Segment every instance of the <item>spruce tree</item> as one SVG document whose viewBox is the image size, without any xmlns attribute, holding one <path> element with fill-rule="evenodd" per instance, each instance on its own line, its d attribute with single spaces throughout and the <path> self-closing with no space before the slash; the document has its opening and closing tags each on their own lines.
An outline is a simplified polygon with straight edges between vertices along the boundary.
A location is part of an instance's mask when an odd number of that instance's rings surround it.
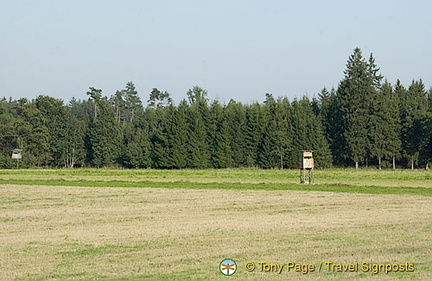
<svg viewBox="0 0 432 281">
<path fill-rule="evenodd" d="M 284 98 L 278 98 L 276 103 L 275 120 L 277 128 L 276 131 L 276 141 L 274 145 L 279 158 L 279 168 L 281 169 L 290 167 L 289 162 L 290 154 L 292 154 L 294 138 L 293 129 L 292 108 L 289 101 L 286 97 Z"/>
<path fill-rule="evenodd" d="M 125 163 L 127 167 L 134 168 L 148 168 L 152 166 L 151 153 L 151 146 L 148 131 L 144 128 L 137 128 L 137 129 L 131 141 L 127 145 L 125 153 Z"/>
<path fill-rule="evenodd" d="M 325 135 L 320 118 L 314 114 L 311 102 L 306 97 L 299 101 L 295 100 L 292 102 L 293 114 L 292 112 L 293 135 L 293 145 L 290 158 L 291 164 L 291 168 L 299 168 L 298 153 L 299 150 L 314 150 L 315 167 L 320 168 L 330 167 L 332 164 L 332 158 L 328 143 L 325 137 Z"/>
<path fill-rule="evenodd" d="M 280 139 L 275 116 L 276 114 L 276 102 L 271 94 L 266 94 L 266 99 L 264 103 L 263 110 L 264 127 L 260 142 L 258 148 L 258 163 L 260 167 L 266 169 L 270 169 L 280 167 L 280 155 L 276 145 L 279 139 Z"/>
<path fill-rule="evenodd" d="M 432 112 L 428 111 L 424 117 L 422 121 L 422 132 L 423 132 L 421 145 L 420 148 L 420 153 L 419 162 L 424 166 L 426 170 L 430 170 L 430 166 L 429 166 L 432 161 Z"/>
<path fill-rule="evenodd" d="M 369 134 L 371 146 L 371 156 L 377 158 L 378 164 L 378 168 L 381 169 L 383 158 L 392 159 L 393 161 L 393 168 L 395 168 L 395 159 L 398 155 L 401 148 L 400 137 L 399 138 L 400 126 L 399 103 L 397 95 L 393 91 L 391 84 L 386 81 L 381 88 L 373 101 L 370 114 L 370 129 Z"/>
<path fill-rule="evenodd" d="M 99 102 L 97 118 L 91 123 L 89 134 L 89 139 L 91 143 L 91 154 L 92 164 L 97 167 L 111 166 L 115 164 L 120 156 L 122 142 L 120 129 L 116 121 L 113 109 L 106 98 L 102 98 Z"/>
<path fill-rule="evenodd" d="M 247 124 L 245 108 L 241 103 L 231 100 L 226 107 L 225 113 L 226 115 L 227 129 L 229 136 L 229 146 L 232 151 L 232 156 L 234 163 L 234 167 L 242 167 L 247 166 L 248 159 L 247 153 L 249 152 L 246 150 L 247 142 L 247 130 L 245 130 Z"/>
<path fill-rule="evenodd" d="M 377 74 L 378 68 L 376 67 L 372 54 L 368 62 L 364 59 L 360 49 L 356 48 L 348 60 L 345 72 L 345 78 L 340 82 L 337 93 L 339 101 L 342 118 L 342 133 L 345 140 L 349 158 L 355 163 L 355 167 L 359 168 L 359 163 L 365 161 L 367 163 L 370 153 L 371 145 L 369 135 L 370 137 L 371 108 L 377 94 L 377 89 L 379 86 L 379 81 L 382 77 Z"/>
<path fill-rule="evenodd" d="M 258 147 L 258 162 L 260 167 L 265 169 L 269 169 L 276 168 L 280 165 L 280 156 L 275 148 L 275 144 L 278 138 L 277 133 L 277 128 L 275 120 L 268 120 L 265 126 L 264 131 L 260 143 Z"/>
<path fill-rule="evenodd" d="M 227 125 L 228 124 L 225 115 L 224 110 L 217 100 L 212 103 L 209 113 L 208 131 L 210 144 L 211 156 L 211 162 L 213 168 L 225 168 L 232 167 L 233 163 L 232 155 L 233 155 L 230 145 L 230 138 Z"/>
<path fill-rule="evenodd" d="M 423 124 L 424 139 L 421 150 L 421 159 L 424 164 L 426 169 L 430 169 L 430 166 L 429 166 L 432 161 L 432 87 L 431 87 L 428 92 L 428 105 L 429 105 L 427 113 L 425 118 Z"/>
<path fill-rule="evenodd" d="M 152 108 L 150 109 L 154 115 L 155 121 L 153 124 L 152 131 L 151 139 L 152 147 L 152 155 L 153 163 L 155 168 L 170 168 L 171 165 L 168 159 L 169 149 L 169 133 L 167 125 L 167 121 L 168 115 L 166 110 L 160 106 L 156 108 Z"/>
<path fill-rule="evenodd" d="M 246 159 L 246 167 L 258 167 L 258 149 L 263 131 L 262 106 L 257 102 L 245 107 L 246 123 L 245 128 L 246 128 L 245 132 L 244 147 Z"/>
<path fill-rule="evenodd" d="M 402 135 L 402 144 L 404 155 L 407 160 L 409 166 L 413 169 L 415 168 L 415 164 L 418 163 L 421 145 L 424 141 L 424 135 L 423 131 L 424 127 L 424 121 L 427 115 L 428 107 L 428 103 L 427 94 L 423 83 L 420 79 L 419 81 L 412 81 L 412 82 L 401 102 L 401 113 Z"/>
<path fill-rule="evenodd" d="M 206 91 L 196 86 L 187 93 L 190 104 L 188 111 L 187 121 L 189 125 L 189 130 L 188 153 L 189 157 L 188 162 L 188 167 L 193 168 L 206 168 L 210 167 L 210 149 L 208 139 L 207 125 L 208 117 L 207 90 Z"/>
<path fill-rule="evenodd" d="M 170 124 L 170 147 L 171 151 L 170 156 L 174 168 L 180 169 L 186 167 L 188 163 L 188 152 L 187 150 L 189 138 L 189 129 L 187 119 L 188 106 L 186 101 L 182 100 L 176 108 L 172 106 L 173 112 L 170 116 L 172 118 L 169 120 Z"/>
<path fill-rule="evenodd" d="M 333 89 L 329 92 L 324 88 L 321 92 L 319 96 L 320 112 L 320 117 L 322 121 L 324 133 L 327 141 L 329 143 L 332 154 L 332 160 L 333 164 L 338 165 L 346 165 L 346 162 L 349 157 L 347 150 L 347 145 L 345 139 L 343 135 L 344 125 L 344 121 L 342 117 L 341 103 L 340 99 L 337 95 L 335 89 Z"/>
<path fill-rule="evenodd" d="M 178 110 L 173 104 L 165 108 L 158 107 L 156 110 L 162 113 L 158 114 L 163 117 L 161 125 L 154 138 L 154 144 L 155 166 L 159 168 L 184 168 L 187 164 L 187 148 L 188 128 L 186 122 L 186 117 L 184 105 L 184 100 Z"/>
<path fill-rule="evenodd" d="M 57 167 L 65 165 L 66 155 L 66 138 L 67 136 L 66 127 L 67 109 L 63 103 L 63 101 L 50 97 L 43 95 L 41 95 L 36 98 L 35 102 L 36 108 L 40 111 L 41 115 L 41 119 L 44 125 L 48 130 L 47 136 L 49 140 L 49 153 L 50 155 L 48 165 L 56 166 Z"/>
</svg>

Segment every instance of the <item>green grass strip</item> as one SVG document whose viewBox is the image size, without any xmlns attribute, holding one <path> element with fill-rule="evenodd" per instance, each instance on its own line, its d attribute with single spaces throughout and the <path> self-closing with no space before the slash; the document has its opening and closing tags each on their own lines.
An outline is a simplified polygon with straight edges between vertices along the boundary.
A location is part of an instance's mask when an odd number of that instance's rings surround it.
<svg viewBox="0 0 432 281">
<path fill-rule="evenodd" d="M 136 182 L 114 181 L 55 181 L 33 180 L 29 181 L 19 180 L 0 180 L 0 185 L 5 184 L 35 186 L 33 185 L 56 186 L 67 186 L 90 187 L 122 187 L 145 188 L 182 188 L 205 189 L 229 189 L 252 190 L 285 190 L 308 191 L 340 192 L 353 193 L 376 194 L 404 194 L 417 195 L 432 196 L 432 189 L 418 187 L 414 188 L 410 187 L 400 187 L 368 186 L 358 186 L 342 184 L 340 185 L 312 185 L 290 184 L 262 183 L 253 184 L 239 183 L 201 183 L 180 181 L 176 182 L 162 182 L 142 181 Z"/>
</svg>

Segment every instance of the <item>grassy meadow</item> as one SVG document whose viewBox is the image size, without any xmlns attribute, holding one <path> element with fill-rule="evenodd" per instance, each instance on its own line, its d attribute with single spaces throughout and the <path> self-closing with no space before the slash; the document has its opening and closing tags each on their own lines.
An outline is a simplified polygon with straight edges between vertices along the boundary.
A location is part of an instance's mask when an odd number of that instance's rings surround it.
<svg viewBox="0 0 432 281">
<path fill-rule="evenodd" d="M 245 169 L 210 170 L 140 170 L 74 169 L 42 170 L 0 170 L 0 280 L 226 280 L 230 278 L 238 280 L 432 280 L 432 172 L 421 170 L 371 170 L 336 169 L 315 171 L 315 185 L 299 185 L 299 170 L 267 170 Z M 317 265 L 328 262 L 339 264 L 359 264 L 359 269 L 354 272 L 339 272 L 325 268 L 307 273 L 288 271 L 276 272 L 260 270 L 260 262 L 271 264 L 285 264 L 289 262 Z M 414 272 L 362 272 L 361 262 L 372 264 L 414 264 Z M 229 277 L 222 275 L 217 267 L 224 258 L 231 258 L 237 262 L 237 272 Z M 249 273 L 244 266 L 251 261 L 257 268 Z"/>
</svg>

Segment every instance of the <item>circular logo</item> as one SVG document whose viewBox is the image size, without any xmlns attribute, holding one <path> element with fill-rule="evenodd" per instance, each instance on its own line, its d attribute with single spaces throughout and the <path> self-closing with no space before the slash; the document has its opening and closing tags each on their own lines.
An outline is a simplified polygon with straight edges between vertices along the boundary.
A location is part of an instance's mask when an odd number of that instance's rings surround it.
<svg viewBox="0 0 432 281">
<path fill-rule="evenodd" d="M 232 275 L 236 272 L 237 268 L 237 266 L 234 260 L 230 259 L 225 259 L 223 260 L 222 260 L 219 266 L 220 272 L 225 275 L 227 276 L 231 276 Z"/>
</svg>

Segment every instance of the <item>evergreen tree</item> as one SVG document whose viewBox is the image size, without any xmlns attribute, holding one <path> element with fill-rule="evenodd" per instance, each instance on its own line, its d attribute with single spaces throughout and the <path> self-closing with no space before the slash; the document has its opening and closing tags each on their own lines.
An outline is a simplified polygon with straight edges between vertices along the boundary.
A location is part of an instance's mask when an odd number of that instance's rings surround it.
<svg viewBox="0 0 432 281">
<path fill-rule="evenodd" d="M 188 143 L 188 157 L 189 155 L 188 163 L 188 167 L 193 168 L 208 168 L 210 165 L 210 157 L 209 144 L 207 140 L 207 130 L 204 122 L 202 117 L 198 113 L 196 108 L 191 108 L 189 111 L 188 120 L 190 127 L 190 137 Z"/>
<path fill-rule="evenodd" d="M 142 103 L 135 88 L 135 85 L 131 82 L 127 82 L 125 91 L 123 89 L 124 100 L 127 108 L 129 112 L 128 113 L 129 117 L 129 121 L 131 124 L 134 120 L 135 115 L 136 111 L 142 108 Z"/>
<path fill-rule="evenodd" d="M 41 115 L 41 120 L 43 124 L 48 130 L 47 136 L 49 140 L 50 161 L 47 164 L 55 166 L 62 166 L 65 164 L 66 156 L 66 138 L 67 134 L 66 127 L 67 109 L 63 102 L 63 101 L 50 97 L 41 95 L 36 98 L 35 102 L 36 108 L 40 111 Z"/>
<path fill-rule="evenodd" d="M 264 121 L 264 129 L 261 141 L 258 147 L 258 162 L 262 168 L 278 168 L 282 169 L 287 167 L 291 168 L 298 165 L 298 148 L 296 151 L 295 161 L 292 155 L 295 149 L 294 142 L 295 135 L 294 134 L 295 121 L 293 118 L 292 107 L 287 98 L 279 98 L 275 101 L 271 94 L 266 94 L 266 101 L 264 101 L 262 118 Z"/>
<path fill-rule="evenodd" d="M 314 150 L 315 167 L 321 168 L 330 167 L 332 158 L 330 149 L 323 130 L 319 117 L 314 114 L 312 104 L 307 98 L 304 98 L 299 101 L 295 100 L 292 102 L 293 114 L 292 112 L 293 136 L 291 155 L 290 162 L 291 168 L 299 168 L 298 153 L 299 150 Z"/>
<path fill-rule="evenodd" d="M 213 168 L 225 168 L 232 167 L 233 163 L 232 155 L 232 151 L 230 145 L 230 138 L 227 126 L 228 124 L 222 107 L 218 101 L 214 101 L 210 107 L 208 128 L 210 144 L 211 154 L 211 162 Z"/>
<path fill-rule="evenodd" d="M 191 104 L 188 111 L 187 121 L 189 125 L 190 131 L 188 145 L 188 153 L 189 157 L 188 162 L 188 167 L 193 168 L 206 168 L 210 167 L 210 149 L 208 141 L 208 134 L 206 125 L 208 118 L 207 92 L 196 86 L 187 93 L 190 104 Z"/>
<path fill-rule="evenodd" d="M 369 137 L 370 133 L 369 129 L 370 127 L 371 107 L 377 94 L 377 88 L 382 77 L 377 74 L 378 69 L 375 65 L 372 54 L 368 63 L 363 57 L 360 49 L 356 48 L 348 60 L 344 78 L 339 85 L 337 93 L 339 100 L 343 124 L 343 136 L 347 145 L 348 154 L 350 159 L 355 162 L 355 167 L 358 168 L 360 162 L 367 161 L 369 157 L 371 145 Z"/>
<path fill-rule="evenodd" d="M 378 73 L 380 69 L 375 63 L 375 58 L 374 58 L 372 53 L 371 53 L 369 58 L 368 65 L 368 71 L 371 76 L 373 85 L 375 89 L 379 90 L 381 87 L 381 82 L 384 77 L 380 74 Z"/>
<path fill-rule="evenodd" d="M 157 89 L 153 88 L 148 101 L 150 109 L 153 113 L 157 113 L 155 117 L 157 121 L 157 125 L 152 138 L 153 147 L 154 163 L 155 167 L 162 168 L 176 168 L 185 167 L 185 163 L 178 163 L 179 159 L 177 154 L 176 139 L 179 137 L 176 128 L 179 122 L 176 109 L 172 102 L 172 101 L 168 92 L 161 92 Z"/>
<path fill-rule="evenodd" d="M 65 125 L 66 136 L 65 139 L 65 157 L 64 162 L 66 167 L 71 168 L 75 167 L 76 165 L 80 166 L 84 166 L 87 152 L 85 148 L 85 138 L 87 131 L 88 125 L 86 120 L 80 120 L 74 115 L 72 110 L 69 108 L 68 112 Z"/>
<path fill-rule="evenodd" d="M 430 166 L 429 166 L 432 161 L 432 112 L 428 111 L 426 115 L 424 117 L 422 121 L 422 130 L 423 134 L 422 139 L 420 150 L 420 153 L 419 162 L 424 165 L 424 166 L 426 170 L 430 169 Z"/>
<path fill-rule="evenodd" d="M 172 114 L 170 114 L 169 123 L 170 133 L 169 137 L 170 143 L 170 154 L 169 156 L 171 160 L 173 168 L 185 168 L 188 163 L 188 153 L 187 149 L 188 145 L 189 128 L 187 122 L 187 114 L 189 109 L 186 101 L 182 100 L 177 108 L 170 104 L 170 109 L 172 110 Z"/>
<path fill-rule="evenodd" d="M 66 142 L 66 166 L 69 167 L 92 165 L 91 160 L 91 145 L 89 135 L 89 129 L 91 126 L 91 122 L 94 122 L 94 117 L 92 117 L 94 113 L 94 103 L 90 100 L 77 100 L 72 98 L 68 106 L 68 119 L 66 123 L 66 129 L 67 133 Z"/>
<path fill-rule="evenodd" d="M 347 150 L 347 144 L 342 132 L 343 132 L 345 125 L 342 112 L 341 105 L 341 100 L 334 89 L 329 92 L 324 88 L 319 96 L 320 112 L 320 117 L 322 121 L 324 131 L 327 142 L 329 143 L 332 154 L 333 163 L 336 165 L 346 165 L 346 162 L 349 157 Z"/>
<path fill-rule="evenodd" d="M 110 101 L 114 107 L 115 114 L 115 118 L 118 123 L 124 122 L 124 114 L 125 116 L 124 110 L 126 106 L 126 103 L 123 97 L 124 95 L 124 91 L 118 91 L 120 90 L 116 91 L 115 95 L 111 97 Z"/>
<path fill-rule="evenodd" d="M 422 155 L 421 159 L 424 164 L 426 169 L 430 169 L 430 166 L 429 166 L 432 161 L 432 87 L 431 87 L 428 92 L 428 105 L 429 105 L 427 114 L 423 121 L 424 127 L 423 125 L 424 139 L 423 144 L 421 150 L 421 155 Z"/>
<path fill-rule="evenodd" d="M 242 167 L 247 166 L 248 159 L 247 142 L 247 130 L 244 130 L 247 126 L 246 114 L 245 109 L 242 104 L 235 101 L 231 99 L 225 109 L 226 121 L 227 130 L 229 135 L 229 143 L 228 145 L 231 149 L 232 153 L 233 165 L 236 167 Z"/>
<path fill-rule="evenodd" d="M 89 134 L 89 139 L 91 143 L 91 154 L 92 164 L 97 167 L 110 166 L 114 165 L 119 160 L 121 148 L 121 134 L 119 126 L 115 119 L 114 111 L 107 99 L 103 97 L 99 102 L 97 119 L 94 120 L 91 124 Z"/>
<path fill-rule="evenodd" d="M 151 156 L 151 147 L 150 138 L 148 132 L 145 128 L 137 128 L 131 141 L 127 145 L 125 153 L 125 163 L 127 167 L 134 168 L 147 168 L 151 167 L 152 163 Z"/>
<path fill-rule="evenodd" d="M 393 161 L 393 168 L 395 168 L 395 160 L 401 148 L 401 144 L 399 135 L 400 129 L 399 101 L 397 95 L 393 93 L 392 85 L 386 81 L 381 88 L 372 105 L 370 116 L 371 119 L 370 124 L 370 128 L 371 156 L 377 158 L 379 170 L 381 169 L 382 159 L 384 158 L 391 158 Z"/>
<path fill-rule="evenodd" d="M 402 145 L 403 151 L 411 169 L 415 169 L 415 164 L 418 163 L 420 153 L 420 149 L 424 140 L 425 136 L 423 132 L 424 126 L 424 121 L 427 115 L 428 105 L 427 94 L 423 83 L 420 79 L 419 81 L 413 81 L 401 102 L 401 113 L 402 135 Z"/>
<path fill-rule="evenodd" d="M 276 119 L 276 102 L 271 94 L 266 94 L 266 99 L 263 109 L 264 129 L 260 143 L 258 147 L 258 162 L 261 168 L 268 169 L 280 167 L 280 157 L 278 149 L 276 148 L 276 144 L 279 140 L 279 136 Z"/>
<path fill-rule="evenodd" d="M 93 99 L 94 107 L 94 119 L 97 119 L 98 111 L 98 105 L 102 98 L 102 91 L 101 89 L 97 89 L 93 87 L 89 87 L 90 91 L 87 92 L 87 96 L 88 95 Z"/>
<path fill-rule="evenodd" d="M 280 165 L 280 157 L 277 150 L 275 149 L 274 144 L 276 142 L 278 137 L 276 131 L 277 131 L 276 124 L 275 120 L 269 120 L 265 126 L 264 132 L 261 139 L 260 143 L 258 147 L 258 162 L 260 167 L 265 169 L 269 169 L 276 168 Z"/>
<path fill-rule="evenodd" d="M 12 168 L 13 164 L 11 158 L 11 154 L 14 148 L 19 148 L 17 142 L 17 137 L 13 129 L 15 121 L 13 117 L 8 111 L 7 107 L 5 106 L 6 102 L 2 99 L 0 102 L 0 168 Z"/>
<path fill-rule="evenodd" d="M 294 137 L 293 130 L 292 107 L 288 99 L 286 98 L 278 98 L 277 100 L 276 107 L 275 116 L 274 116 L 276 124 L 276 139 L 275 148 L 279 158 L 279 168 L 281 169 L 289 167 L 293 167 L 289 163 L 290 154 L 292 154 Z"/>
<path fill-rule="evenodd" d="M 14 123 L 15 127 L 12 129 L 15 133 L 17 142 L 17 146 L 23 149 L 23 163 L 29 166 L 37 166 L 48 165 L 52 159 L 52 155 L 50 153 L 49 138 L 49 134 L 44 117 L 36 106 L 34 102 L 30 102 L 25 98 L 17 100 L 12 106 L 11 111 L 17 120 Z"/>
<path fill-rule="evenodd" d="M 260 104 L 256 103 L 245 107 L 246 122 L 246 126 L 244 146 L 245 153 L 246 159 L 246 167 L 258 167 L 258 149 L 263 131 L 263 127 L 262 116 L 261 112 L 262 108 Z"/>
<path fill-rule="evenodd" d="M 418 164 L 427 168 L 432 159 L 432 88 L 427 92 L 421 80 L 413 81 L 407 90 L 398 79 L 393 89 L 389 82 L 381 83 L 382 78 L 372 53 L 368 59 L 363 58 L 360 48 L 356 48 L 347 61 L 344 79 L 339 83 L 337 90 L 322 89 L 317 98 L 294 100 L 291 104 L 286 97 L 275 99 L 268 93 L 264 102 L 247 105 L 231 100 L 226 106 L 216 101 L 209 103 L 206 91 L 196 85 L 187 92 L 187 101 L 183 99 L 177 107 L 173 103 L 169 93 L 153 88 L 148 99 L 148 106 L 144 108 L 133 83 L 128 81 L 125 89 L 116 92 L 109 100 L 102 96 L 102 90 L 90 87 L 88 93 L 89 99 L 81 101 L 73 98 L 67 106 L 62 100 L 42 95 L 31 101 L 24 98 L 16 100 L 0 98 L 0 168 L 16 167 L 10 157 L 13 149 L 18 148 L 23 150 L 23 157 L 19 167 L 43 166 L 48 167 L 82 167 L 88 165 L 100 167 L 118 164 L 131 168 L 162 168 L 166 169 L 199 168 L 258 167 L 265 168 L 298 168 L 298 150 L 313 149 L 316 167 L 340 166 L 376 163 L 379 168 L 393 162 L 414 169 Z"/>
<path fill-rule="evenodd" d="M 207 97 L 207 91 L 203 89 L 198 86 L 194 86 L 193 88 L 188 90 L 187 93 L 188 100 L 190 105 L 199 104 L 203 104 L 207 105 L 208 100 Z"/>
<path fill-rule="evenodd" d="M 172 119 L 173 109 L 171 108 L 167 110 L 160 107 L 152 109 L 157 113 L 157 129 L 153 135 L 152 140 L 154 151 L 154 163 L 155 167 L 160 168 L 174 168 L 174 164 L 170 158 L 171 148 L 170 140 L 172 127 L 169 121 Z"/>
<path fill-rule="evenodd" d="M 156 108 L 162 106 L 167 106 L 173 103 L 169 93 L 165 91 L 163 92 L 159 91 L 157 88 L 153 88 L 152 92 L 150 94 L 148 101 L 147 101 L 149 106 L 153 108 Z"/>
</svg>

